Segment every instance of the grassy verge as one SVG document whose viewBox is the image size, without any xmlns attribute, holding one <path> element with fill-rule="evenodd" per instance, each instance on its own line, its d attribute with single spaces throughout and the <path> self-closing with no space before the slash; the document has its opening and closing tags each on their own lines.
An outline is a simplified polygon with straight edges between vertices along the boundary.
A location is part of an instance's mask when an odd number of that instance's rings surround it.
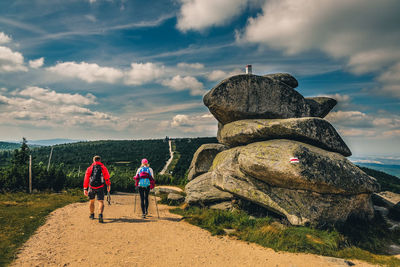
<svg viewBox="0 0 400 267">
<path fill-rule="evenodd" d="M 54 210 L 61 207 L 74 202 L 83 202 L 87 200 L 83 195 L 81 190 L 70 190 L 61 194 L 47 193 L 38 193 L 34 194 L 18 193 L 12 193 L 0 194 L 0 266 L 5 266 L 13 260 L 18 249 L 35 231 L 38 227 L 44 223 L 48 214 Z"/>
<path fill-rule="evenodd" d="M 223 229 L 233 229 L 230 234 L 242 240 L 259 244 L 265 247 L 271 248 L 277 251 L 302 252 L 349 259 L 357 259 L 369 262 L 375 264 L 391 266 L 400 266 L 400 259 L 390 256 L 376 254 L 382 248 L 378 245 L 384 241 L 391 242 L 396 238 L 399 243 L 399 232 L 391 233 L 387 232 L 383 233 L 381 220 L 372 223 L 372 227 L 365 226 L 352 223 L 344 227 L 339 231 L 335 229 L 327 230 L 321 230 L 305 227 L 286 226 L 271 217 L 255 218 L 242 211 L 224 211 L 205 209 L 194 207 L 186 209 L 179 208 L 171 210 L 171 212 L 182 215 L 190 223 L 198 226 L 209 231 L 215 235 L 224 235 L 227 231 Z M 363 235 L 359 237 L 352 236 L 352 234 L 357 235 Z M 375 233 L 371 228 L 376 228 Z M 374 251 L 370 252 L 367 248 Z"/>
</svg>

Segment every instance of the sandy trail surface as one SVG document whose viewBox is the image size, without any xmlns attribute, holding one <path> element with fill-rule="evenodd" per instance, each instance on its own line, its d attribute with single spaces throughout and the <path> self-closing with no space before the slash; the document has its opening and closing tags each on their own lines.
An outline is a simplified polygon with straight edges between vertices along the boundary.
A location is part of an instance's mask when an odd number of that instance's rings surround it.
<svg viewBox="0 0 400 267">
<path fill-rule="evenodd" d="M 169 213 L 169 206 L 159 205 L 160 219 L 157 218 L 154 197 L 152 195 L 149 210 L 150 216 L 146 219 L 140 218 L 139 196 L 137 200 L 136 214 L 134 210 L 134 194 L 129 194 L 112 195 L 112 206 L 106 205 L 104 214 L 105 223 L 101 224 L 96 220 L 89 220 L 88 203 L 75 203 L 59 209 L 51 213 L 46 222 L 25 244 L 11 266 L 275 266 L 349 266 L 343 259 L 325 257 L 309 254 L 278 252 L 228 237 L 211 236 L 209 232 L 182 221 L 180 216 Z M 373 266 L 366 263 L 352 260 L 358 266 Z M 96 218 L 97 216 L 97 202 L 96 204 Z"/>
</svg>

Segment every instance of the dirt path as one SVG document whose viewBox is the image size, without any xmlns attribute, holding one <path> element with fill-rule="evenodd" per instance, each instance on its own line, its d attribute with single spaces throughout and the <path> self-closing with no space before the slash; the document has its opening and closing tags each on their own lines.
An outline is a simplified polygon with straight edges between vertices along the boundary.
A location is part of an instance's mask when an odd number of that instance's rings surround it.
<svg viewBox="0 0 400 267">
<path fill-rule="evenodd" d="M 180 220 L 180 216 L 169 213 L 167 206 L 159 205 L 160 213 L 160 220 L 156 215 L 154 199 L 152 196 L 149 211 L 151 216 L 143 221 L 139 216 L 139 200 L 137 204 L 136 215 L 133 211 L 134 195 L 112 195 L 112 206 L 106 206 L 104 224 L 89 220 L 88 203 L 71 204 L 52 213 L 45 224 L 29 239 L 20 252 L 12 266 L 275 266 L 348 266 L 344 260 L 307 254 L 297 254 L 278 252 L 252 244 L 226 237 L 211 236 L 209 232 Z M 358 266 L 372 266 L 358 261 L 351 261 Z"/>
<path fill-rule="evenodd" d="M 161 175 L 165 174 L 165 173 L 167 170 L 171 162 L 172 162 L 174 153 L 173 154 L 171 140 L 169 140 L 169 147 L 170 157 L 166 163 L 164 167 L 161 171 L 160 173 Z"/>
</svg>

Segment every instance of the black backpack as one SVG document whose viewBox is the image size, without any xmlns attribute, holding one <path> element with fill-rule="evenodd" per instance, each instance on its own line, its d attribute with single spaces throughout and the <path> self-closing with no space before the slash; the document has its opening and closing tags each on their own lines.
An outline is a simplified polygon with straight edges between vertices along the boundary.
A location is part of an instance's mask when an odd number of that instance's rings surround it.
<svg viewBox="0 0 400 267">
<path fill-rule="evenodd" d="M 102 166 L 100 165 L 93 165 L 92 172 L 89 183 L 91 187 L 99 187 L 104 184 L 104 178 L 102 172 Z"/>
</svg>

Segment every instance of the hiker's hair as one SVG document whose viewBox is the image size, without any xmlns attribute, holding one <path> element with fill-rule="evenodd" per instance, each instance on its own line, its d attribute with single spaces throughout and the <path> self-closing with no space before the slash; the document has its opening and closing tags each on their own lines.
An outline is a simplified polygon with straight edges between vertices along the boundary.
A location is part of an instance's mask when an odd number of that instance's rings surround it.
<svg viewBox="0 0 400 267">
<path fill-rule="evenodd" d="M 101 157 L 97 155 L 93 157 L 93 162 L 97 161 L 95 162 L 97 162 L 101 160 Z"/>
</svg>

